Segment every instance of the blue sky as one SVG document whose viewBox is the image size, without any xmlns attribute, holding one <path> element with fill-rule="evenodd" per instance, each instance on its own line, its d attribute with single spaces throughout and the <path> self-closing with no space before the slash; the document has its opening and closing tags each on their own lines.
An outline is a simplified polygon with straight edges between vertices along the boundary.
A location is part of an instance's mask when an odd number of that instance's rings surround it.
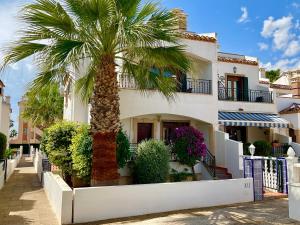
<svg viewBox="0 0 300 225">
<path fill-rule="evenodd" d="M 280 68 L 284 70 L 294 68 L 300 68 L 300 0 L 211 0 L 207 1 L 199 0 L 162 0 L 161 2 L 164 7 L 171 8 L 182 8 L 188 15 L 188 30 L 199 33 L 216 32 L 220 46 L 220 51 L 238 53 L 258 57 L 262 66 L 264 66 L 268 69 L 276 68 Z M 36 71 L 30 59 L 9 67 L 0 77 L 6 85 L 6 94 L 12 97 L 13 120 L 17 121 L 18 110 L 17 103 L 26 90 L 26 86 L 34 78 Z M 31 0 L 0 0 L 0 47 L 4 47 L 7 42 L 16 38 L 16 32 L 22 25 L 17 22 L 16 17 L 18 10 L 22 4 L 33 1 Z M 0 63 L 2 56 L 0 51 Z"/>
</svg>

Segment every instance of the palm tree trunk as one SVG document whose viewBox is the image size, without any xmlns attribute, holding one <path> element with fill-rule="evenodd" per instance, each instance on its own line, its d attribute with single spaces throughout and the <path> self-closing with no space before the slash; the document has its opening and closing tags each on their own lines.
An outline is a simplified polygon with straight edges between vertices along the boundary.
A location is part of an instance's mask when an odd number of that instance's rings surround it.
<svg viewBox="0 0 300 225">
<path fill-rule="evenodd" d="M 91 130 L 93 137 L 92 174 L 91 185 L 93 186 L 117 184 L 119 176 L 116 158 L 116 136 L 120 127 L 119 112 L 119 100 L 117 79 L 117 75 L 115 69 L 115 65 L 114 58 L 110 56 L 103 56 L 95 79 L 93 95 L 91 101 Z"/>
</svg>

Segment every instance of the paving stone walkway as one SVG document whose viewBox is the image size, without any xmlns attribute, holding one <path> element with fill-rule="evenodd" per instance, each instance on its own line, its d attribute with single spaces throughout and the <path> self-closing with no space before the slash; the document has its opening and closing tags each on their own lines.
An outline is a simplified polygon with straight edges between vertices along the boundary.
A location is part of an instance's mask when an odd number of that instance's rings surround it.
<svg viewBox="0 0 300 225">
<path fill-rule="evenodd" d="M 281 225 L 300 224 L 300 222 L 298 222 L 288 218 L 288 199 L 276 199 L 274 200 L 268 200 L 260 202 L 241 204 L 223 207 L 217 207 L 202 209 L 180 211 L 175 213 L 164 213 L 153 215 L 134 217 L 121 220 L 115 220 L 81 224 L 82 225 L 98 225 L 102 224 L 111 225 L 173 225 L 231 225 L 250 224 L 273 225 Z"/>
<path fill-rule="evenodd" d="M 34 170 L 33 165 L 29 158 L 21 160 L 19 165 L 16 169 L 14 173 L 9 179 L 2 190 L 0 190 L 0 225 L 59 225 L 48 201 L 45 193 L 43 189 L 38 180 L 38 178 Z"/>
</svg>

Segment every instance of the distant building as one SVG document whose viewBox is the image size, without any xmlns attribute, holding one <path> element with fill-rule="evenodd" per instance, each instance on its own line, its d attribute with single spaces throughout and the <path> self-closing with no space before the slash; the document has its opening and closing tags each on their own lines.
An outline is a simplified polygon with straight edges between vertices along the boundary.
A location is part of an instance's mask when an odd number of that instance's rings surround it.
<svg viewBox="0 0 300 225">
<path fill-rule="evenodd" d="M 25 108 L 26 99 L 23 96 L 20 102 L 18 102 L 19 110 L 19 120 L 18 133 L 17 137 L 11 140 L 10 141 L 10 146 L 13 147 L 19 147 L 21 144 L 23 147 L 23 151 L 25 154 L 29 152 L 30 146 L 32 146 L 37 147 L 40 143 L 42 132 L 40 129 L 32 125 L 32 122 L 24 119 L 22 116 L 22 114 Z"/>
<path fill-rule="evenodd" d="M 0 132 L 6 135 L 7 137 L 7 141 L 9 138 L 9 132 L 10 118 L 11 110 L 10 97 L 4 95 L 4 87 L 5 87 L 4 83 L 0 80 Z"/>
</svg>

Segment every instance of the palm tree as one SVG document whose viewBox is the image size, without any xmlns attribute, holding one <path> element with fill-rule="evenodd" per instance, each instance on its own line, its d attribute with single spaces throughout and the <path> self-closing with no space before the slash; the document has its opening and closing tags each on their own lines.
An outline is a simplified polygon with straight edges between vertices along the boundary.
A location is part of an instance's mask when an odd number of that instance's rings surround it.
<svg viewBox="0 0 300 225">
<path fill-rule="evenodd" d="M 33 83 L 33 88 L 37 89 L 54 81 L 66 84 L 74 81 L 74 74 L 80 74 L 80 79 L 76 79 L 76 89 L 81 95 L 83 99 L 91 103 L 91 134 L 93 138 L 93 151 L 92 184 L 97 185 L 113 184 L 118 178 L 116 158 L 116 134 L 120 128 L 118 84 L 118 73 L 125 74 L 135 81 L 137 87 L 143 92 L 149 87 L 158 89 L 167 98 L 173 97 L 177 87 L 176 81 L 165 76 L 164 71 L 168 70 L 175 74 L 184 72 L 189 69 L 189 62 L 184 53 L 184 47 L 179 44 L 180 35 L 177 31 L 177 20 L 174 14 L 167 10 L 161 9 L 157 3 L 150 2 L 145 4 L 140 0 L 38 0 L 24 7 L 21 18 L 28 26 L 21 33 L 21 37 L 6 50 L 3 68 L 7 65 L 16 62 L 33 55 L 36 62 L 40 68 L 40 72 Z"/>
</svg>

